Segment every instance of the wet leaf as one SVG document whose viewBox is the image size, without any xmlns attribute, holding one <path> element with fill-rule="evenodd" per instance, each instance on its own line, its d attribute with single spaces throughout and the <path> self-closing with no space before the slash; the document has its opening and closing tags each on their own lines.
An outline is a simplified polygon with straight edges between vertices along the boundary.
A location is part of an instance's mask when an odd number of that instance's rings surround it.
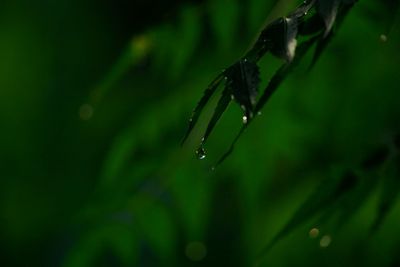
<svg viewBox="0 0 400 267">
<path fill-rule="evenodd" d="M 239 138 L 253 118 L 253 114 L 258 113 L 267 102 L 272 95 L 286 77 L 300 61 L 313 44 L 318 41 L 318 45 L 315 51 L 311 66 L 313 66 L 332 37 L 332 28 L 335 23 L 340 24 L 350 8 L 355 1 L 351 0 L 311 0 L 306 1 L 286 17 L 278 18 L 267 26 L 261 33 L 253 47 L 246 53 L 245 57 L 234 64 L 224 72 L 227 80 L 227 87 L 234 98 L 239 104 L 245 112 L 243 119 L 244 125 L 226 153 L 222 157 L 217 164 L 221 163 L 232 151 Z M 278 57 L 286 60 L 286 63 L 275 73 L 258 102 L 256 103 L 257 90 L 260 82 L 259 73 L 259 69 L 256 62 L 262 58 L 268 51 Z M 209 99 L 209 97 L 214 91 L 213 83 L 207 91 L 194 112 L 190 122 L 189 129 L 184 139 L 185 140 L 197 121 L 200 112 Z M 202 146 L 222 114 L 216 111 L 207 129 L 203 142 L 198 151 L 200 156 L 204 158 L 205 152 Z M 303 42 L 297 48 L 297 35 L 312 35 L 315 35 Z M 220 104 L 218 110 L 225 110 L 228 101 L 226 96 L 226 100 L 222 101 L 225 97 L 221 97 Z M 220 83 L 221 77 L 216 79 L 218 84 L 216 86 Z M 311 15 L 307 15 L 311 11 Z"/>
<path fill-rule="evenodd" d="M 314 53 L 312 61 L 310 65 L 309 69 L 312 69 L 323 52 L 335 34 L 333 31 L 329 30 L 329 32 L 325 31 L 323 38 L 322 38 L 318 41 L 317 46 Z M 336 15 L 335 15 L 337 27 L 341 25 L 344 19 L 348 13 L 350 9 L 351 5 L 348 5 L 343 7 L 340 13 L 336 19 Z"/>
<path fill-rule="evenodd" d="M 272 78 L 266 88 L 263 94 L 257 103 L 254 109 L 254 114 L 257 114 L 263 107 L 281 83 L 292 70 L 299 62 L 301 59 L 316 40 L 317 37 L 313 37 L 306 41 L 300 45 L 298 50 L 298 54 L 292 62 L 284 64 L 276 73 Z M 249 117 L 246 124 L 244 124 L 235 138 L 231 144 L 229 148 L 218 161 L 216 164 L 216 166 L 220 165 L 233 151 L 236 144 L 240 137 L 252 121 L 254 117 Z"/>
<path fill-rule="evenodd" d="M 282 48 L 284 45 L 285 35 L 284 37 L 285 27 L 285 22 L 283 18 L 278 18 L 267 26 L 261 33 L 256 43 L 253 48 L 246 56 L 246 57 L 251 59 L 253 54 L 255 54 L 255 60 L 259 60 L 266 52 L 270 50 L 274 54 L 281 54 Z"/>
<path fill-rule="evenodd" d="M 326 37 L 330 32 L 336 19 L 336 18 L 340 4 L 342 0 L 319 0 L 316 5 L 318 13 L 323 19 L 325 24 L 325 30 L 324 37 Z"/>
<path fill-rule="evenodd" d="M 247 118 L 251 118 L 253 116 L 253 112 L 254 106 L 256 102 L 256 98 L 258 93 L 258 89 L 260 82 L 259 69 L 256 63 L 243 59 L 238 62 L 229 68 L 226 72 L 227 82 L 227 86 L 231 92 L 236 102 L 241 106 L 245 113 L 244 116 L 247 116 Z"/>
<path fill-rule="evenodd" d="M 234 140 L 232 142 L 229 148 L 220 158 L 215 165 L 215 167 L 216 167 L 222 163 L 223 162 L 224 162 L 227 157 L 232 153 L 237 142 L 243 133 L 246 129 L 248 125 L 248 123 L 242 126 L 239 132 L 236 136 Z"/>
<path fill-rule="evenodd" d="M 333 36 L 333 32 L 329 32 L 327 36 L 324 37 L 326 38 L 320 38 L 322 39 L 318 40 L 317 44 L 309 69 L 310 70 L 313 68 L 320 57 L 322 53 L 325 49 L 331 40 Z"/>
<path fill-rule="evenodd" d="M 203 147 L 212 131 L 231 101 L 231 93 L 227 87 L 223 90 L 223 91 L 212 116 L 212 117 L 209 122 L 206 130 L 204 135 L 203 136 L 202 141 L 200 147 L 197 151 L 197 153 L 199 157 L 204 158 L 205 156 L 205 152 Z"/>
<path fill-rule="evenodd" d="M 313 37 L 299 45 L 297 54 L 293 61 L 289 63 L 284 64 L 275 74 L 272 78 L 264 91 L 263 95 L 260 98 L 256 106 L 255 111 L 256 113 L 260 111 L 269 99 L 286 77 L 293 69 L 293 68 L 297 66 L 300 61 L 310 48 L 317 39 L 317 37 Z"/>
<path fill-rule="evenodd" d="M 211 97 L 215 92 L 217 88 L 220 84 L 223 78 L 222 72 L 220 75 L 219 75 L 215 78 L 204 92 L 203 96 L 198 103 L 196 107 L 193 111 L 192 116 L 189 121 L 189 125 L 184 137 L 182 141 L 182 145 L 184 143 L 190 134 L 197 122 L 201 113 L 205 106 L 207 104 Z"/>
<path fill-rule="evenodd" d="M 265 43 L 266 52 L 269 48 L 272 54 L 287 61 L 291 61 L 293 59 L 295 50 L 297 43 L 296 37 L 297 35 L 297 17 L 286 17 L 284 18 L 280 18 L 267 27 L 262 33 L 259 42 Z"/>
<path fill-rule="evenodd" d="M 299 22 L 298 30 L 298 34 L 304 36 L 316 34 L 320 32 L 325 28 L 323 20 L 319 17 L 321 16 L 316 16 L 314 15 L 309 18 L 304 20 L 300 23 Z"/>
</svg>

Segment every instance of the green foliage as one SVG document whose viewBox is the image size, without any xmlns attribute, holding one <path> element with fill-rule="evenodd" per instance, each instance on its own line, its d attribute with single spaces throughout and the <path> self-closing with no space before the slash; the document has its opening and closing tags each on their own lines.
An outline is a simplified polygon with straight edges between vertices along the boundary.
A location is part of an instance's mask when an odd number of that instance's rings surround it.
<svg viewBox="0 0 400 267">
<path fill-rule="evenodd" d="M 5 126 L 1 142 L 3 167 L 1 185 L 0 221 L 2 257 L 7 266 L 252 266 L 256 263 L 266 266 L 395 266 L 399 262 L 397 250 L 400 239 L 398 221 L 400 217 L 399 194 L 399 115 L 398 64 L 399 24 L 390 13 L 385 1 L 363 0 L 347 11 L 348 1 L 309 1 L 284 18 L 268 17 L 273 23 L 264 29 L 247 54 L 241 55 L 272 10 L 287 14 L 295 1 L 215 0 L 199 4 L 183 4 L 178 12 L 138 32 L 128 41 L 116 38 L 118 30 L 130 36 L 131 30 L 111 28 L 114 22 L 94 13 L 92 2 L 81 9 L 65 2 L 51 18 L 70 21 L 62 35 L 68 37 L 60 41 L 59 28 L 29 17 L 54 10 L 53 4 L 45 2 L 35 11 L 25 6 L 26 16 L 19 14 L 20 7 L 11 1 L 4 3 L 10 15 L 1 17 L 10 24 L 0 26 L 0 52 L 4 60 L 0 61 L 1 79 L 0 117 Z M 183 145 L 179 145 L 188 112 L 205 86 L 207 89 L 194 111 Z M 223 164 L 211 171 L 215 155 L 232 145 L 222 160 L 231 152 L 240 135 L 241 142 Z M 199 162 L 192 154 L 203 137 L 209 151 L 205 159 Z M 219 70 L 228 62 L 237 62 L 227 69 Z M 49 44 L 49 40 L 60 43 L 60 47 Z M 239 106 L 231 105 L 232 95 Z M 214 74 L 218 77 L 207 87 Z M 391 31 L 386 30 L 390 19 Z M 318 60 L 314 68 L 306 70 Z M 9 54 L 11 48 L 18 52 Z M 252 120 L 262 110 L 263 114 Z"/>
</svg>

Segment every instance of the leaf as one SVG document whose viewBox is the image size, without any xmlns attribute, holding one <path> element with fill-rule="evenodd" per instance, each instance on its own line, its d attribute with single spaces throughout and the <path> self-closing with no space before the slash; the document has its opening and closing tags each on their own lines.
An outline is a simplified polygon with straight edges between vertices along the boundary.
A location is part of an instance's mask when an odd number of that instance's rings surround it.
<svg viewBox="0 0 400 267">
<path fill-rule="evenodd" d="M 275 74 L 272 78 L 264 91 L 263 95 L 262 95 L 257 104 L 255 110 L 256 113 L 260 111 L 278 87 L 286 77 L 293 69 L 293 68 L 297 66 L 300 61 L 307 52 L 312 45 L 316 41 L 317 37 L 313 37 L 306 41 L 301 44 L 298 48 L 298 52 L 296 56 L 292 62 L 284 64 Z"/>
<path fill-rule="evenodd" d="M 278 19 L 272 23 L 264 30 L 260 36 L 258 43 L 259 44 L 260 42 L 265 43 L 264 47 L 265 51 L 264 53 L 270 49 L 271 53 L 277 57 L 284 59 L 289 62 L 293 59 L 295 50 L 297 43 L 296 37 L 297 35 L 297 17 L 285 17 Z"/>
<path fill-rule="evenodd" d="M 320 32 L 325 29 L 325 26 L 323 21 L 321 17 L 319 16 L 314 15 L 309 18 L 303 20 L 299 23 L 298 28 L 298 34 L 304 36 L 316 34 Z"/>
<path fill-rule="evenodd" d="M 267 30 L 265 33 L 267 42 L 271 42 L 271 52 L 276 56 L 284 59 L 289 62 L 293 60 L 297 44 L 298 26 L 299 24 L 307 14 L 314 4 L 315 1 L 306 1 L 301 5 L 293 12 L 286 17 L 277 20 L 279 27 L 271 28 L 269 33 Z M 276 33 L 272 30 L 276 30 L 279 29 L 280 33 Z"/>
<path fill-rule="evenodd" d="M 227 84 L 235 100 L 241 107 L 244 111 L 247 118 L 252 118 L 254 106 L 256 102 L 256 97 L 258 93 L 258 89 L 260 82 L 259 74 L 259 69 L 256 63 L 243 59 L 236 63 L 232 66 L 226 71 Z"/>
<path fill-rule="evenodd" d="M 387 160 L 390 154 L 390 149 L 386 146 L 381 146 L 376 148 L 375 148 L 361 164 L 361 167 L 365 170 L 370 170 L 380 166 Z"/>
<path fill-rule="evenodd" d="M 285 18 L 285 23 L 286 27 L 285 28 L 286 32 L 285 39 L 285 58 L 288 62 L 292 61 L 294 57 L 297 44 L 297 39 L 296 39 L 298 31 L 298 19 L 294 17 L 293 18 L 287 17 L 289 18 Z"/>
<path fill-rule="evenodd" d="M 371 229 L 371 233 L 377 231 L 382 224 L 385 219 L 390 211 L 396 203 L 396 200 L 400 194 L 400 157 L 398 154 L 390 163 L 387 167 L 385 171 L 382 176 L 383 181 L 382 190 L 380 194 L 379 202 L 378 207 L 376 219 L 372 225 Z"/>
<path fill-rule="evenodd" d="M 284 44 L 284 31 L 285 27 L 284 23 L 285 23 L 283 18 L 279 18 L 274 21 L 267 25 L 267 26 L 261 33 L 257 41 L 252 49 L 246 54 L 246 58 L 252 59 L 253 57 L 257 62 L 267 51 L 271 50 L 272 53 L 278 53 L 277 50 L 282 48 Z"/>
<path fill-rule="evenodd" d="M 316 7 L 319 14 L 323 19 L 325 24 L 325 30 L 324 37 L 326 37 L 330 32 L 335 22 L 338 11 L 341 1 L 342 0 L 319 0 L 317 3 Z"/>
<path fill-rule="evenodd" d="M 310 64 L 309 69 L 310 70 L 313 68 L 320 57 L 322 53 L 331 40 L 334 34 L 332 33 L 334 32 L 329 32 L 327 36 L 324 36 L 326 37 L 319 40 L 318 40 L 316 48 L 314 52 L 314 54 Z"/>
<path fill-rule="evenodd" d="M 346 224 L 355 213 L 366 203 L 368 199 L 376 188 L 378 180 L 377 178 L 377 174 L 374 170 L 373 172 L 361 172 L 359 175 L 359 182 L 357 186 L 348 194 L 334 207 L 335 211 L 339 211 L 340 213 L 334 226 L 337 231 Z M 330 217 L 330 212 L 325 210 L 326 217 Z"/>
<path fill-rule="evenodd" d="M 292 62 L 284 64 L 276 73 L 272 78 L 266 88 L 263 94 L 256 105 L 254 109 L 254 114 L 258 113 L 266 103 L 287 75 L 299 62 L 306 53 L 311 46 L 316 40 L 317 37 L 314 37 L 304 42 L 300 45 L 298 50 L 298 54 Z M 252 121 L 253 117 L 248 117 L 247 123 L 243 125 L 239 132 L 235 138 L 232 142 L 229 148 L 217 162 L 215 167 L 221 164 L 233 151 L 236 144 L 240 137 Z"/>
<path fill-rule="evenodd" d="M 314 53 L 312 61 L 310 65 L 309 70 L 312 69 L 321 55 L 323 51 L 332 39 L 334 35 L 334 31 L 329 31 L 327 34 L 326 30 L 323 37 L 318 41 L 316 49 Z M 351 5 L 350 5 L 343 7 L 341 11 L 336 20 L 336 23 L 337 27 L 340 26 L 350 9 Z"/>
<path fill-rule="evenodd" d="M 243 124 L 239 132 L 236 136 L 235 138 L 232 142 L 229 148 L 220 158 L 215 165 L 214 168 L 218 166 L 223 162 L 224 162 L 227 157 L 232 153 L 236 144 L 240 137 L 246 129 L 248 125 L 248 122 L 247 124 Z"/>
<path fill-rule="evenodd" d="M 327 179 L 321 183 L 300 207 L 294 214 L 287 224 L 283 228 L 262 251 L 260 254 L 261 257 L 267 253 L 279 240 L 288 234 L 300 225 L 321 211 L 325 210 L 338 201 L 355 188 L 359 182 L 358 176 L 352 171 L 347 171 L 336 178 Z"/>
<path fill-rule="evenodd" d="M 193 111 L 192 115 L 189 121 L 189 125 L 184 137 L 181 143 L 182 144 L 184 143 L 190 134 L 197 122 L 200 115 L 206 104 L 207 104 L 211 97 L 215 92 L 221 82 L 223 78 L 223 74 L 222 73 L 215 78 L 204 92 L 203 97 L 202 97 Z"/>
<path fill-rule="evenodd" d="M 385 15 L 380 18 L 384 22 L 385 26 L 384 25 L 385 29 L 384 32 L 387 33 L 391 31 L 396 19 L 398 16 L 400 9 L 400 1 L 396 0 L 383 0 L 382 3 L 384 6 L 384 12 L 380 12 L 380 13 Z"/>
<path fill-rule="evenodd" d="M 231 101 L 231 94 L 227 87 L 223 90 L 223 91 L 212 116 L 212 117 L 209 122 L 206 130 L 201 142 L 200 147 L 196 152 L 197 153 L 199 158 L 204 158 L 205 154 L 204 149 L 203 147 L 216 124 L 219 120 L 223 113 L 227 108 L 229 104 Z"/>
</svg>

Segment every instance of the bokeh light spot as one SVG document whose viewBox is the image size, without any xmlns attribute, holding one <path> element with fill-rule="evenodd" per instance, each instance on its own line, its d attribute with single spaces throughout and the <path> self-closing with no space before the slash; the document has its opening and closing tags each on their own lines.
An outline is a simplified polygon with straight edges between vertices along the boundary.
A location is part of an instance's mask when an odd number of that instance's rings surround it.
<svg viewBox="0 0 400 267">
<path fill-rule="evenodd" d="M 320 232 L 318 228 L 312 228 L 309 232 L 309 236 L 310 238 L 314 238 L 318 237 L 318 236 Z"/>
<path fill-rule="evenodd" d="M 320 247 L 324 248 L 328 247 L 331 243 L 332 239 L 331 240 L 331 236 L 327 235 L 325 235 L 321 238 L 320 243 Z"/>
<path fill-rule="evenodd" d="M 94 111 L 92 106 L 88 104 L 83 104 L 79 109 L 79 116 L 81 120 L 90 120 L 92 118 L 93 114 Z"/>
<path fill-rule="evenodd" d="M 188 258 L 193 261 L 200 261 L 204 259 L 206 257 L 207 253 L 207 249 L 205 245 L 201 242 L 191 242 L 187 244 L 186 248 L 185 253 Z"/>
</svg>

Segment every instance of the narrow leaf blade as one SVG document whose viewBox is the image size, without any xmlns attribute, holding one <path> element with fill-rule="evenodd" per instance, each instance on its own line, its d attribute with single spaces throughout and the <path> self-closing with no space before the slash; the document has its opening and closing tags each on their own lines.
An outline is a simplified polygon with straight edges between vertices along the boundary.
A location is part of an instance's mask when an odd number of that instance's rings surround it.
<svg viewBox="0 0 400 267">
<path fill-rule="evenodd" d="M 216 77 L 210 84 L 204 92 L 203 96 L 202 97 L 193 111 L 192 115 L 189 121 L 189 125 L 187 130 L 181 143 L 182 144 L 184 143 L 192 131 L 197 122 L 202 111 L 210 99 L 211 97 L 215 92 L 221 82 L 223 78 L 223 74 L 222 73 Z"/>
</svg>

